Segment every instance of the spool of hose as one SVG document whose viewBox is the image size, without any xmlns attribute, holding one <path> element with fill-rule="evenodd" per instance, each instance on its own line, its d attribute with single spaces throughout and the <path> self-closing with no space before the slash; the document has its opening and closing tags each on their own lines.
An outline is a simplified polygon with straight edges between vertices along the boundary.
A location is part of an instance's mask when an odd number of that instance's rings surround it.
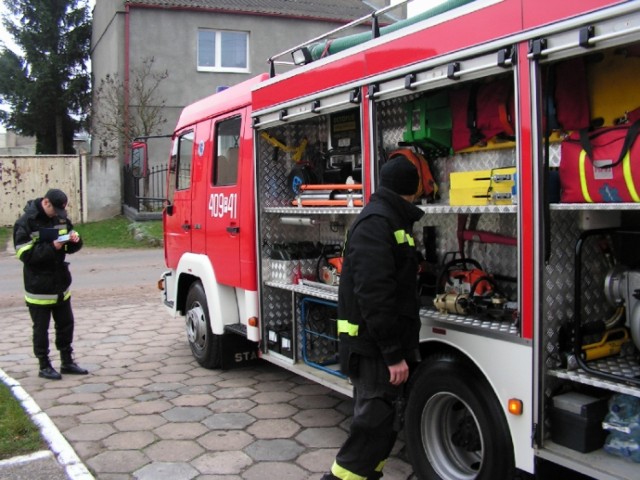
<svg viewBox="0 0 640 480">
<path fill-rule="evenodd" d="M 298 164 L 293 167 L 288 176 L 287 180 L 287 184 L 293 193 L 297 196 L 300 192 L 300 186 L 304 184 L 313 184 L 318 182 L 317 178 L 315 174 L 311 168 L 306 165 L 302 165 Z"/>
</svg>

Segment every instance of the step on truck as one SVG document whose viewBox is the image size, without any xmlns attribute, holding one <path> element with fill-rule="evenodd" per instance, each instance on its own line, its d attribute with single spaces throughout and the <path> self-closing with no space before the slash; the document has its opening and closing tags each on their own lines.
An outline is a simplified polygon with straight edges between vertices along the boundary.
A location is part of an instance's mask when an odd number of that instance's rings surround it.
<svg viewBox="0 0 640 480">
<path fill-rule="evenodd" d="M 413 232 L 420 254 L 421 364 L 412 376 L 405 415 L 405 438 L 411 463 L 419 479 L 510 479 L 515 471 L 533 475 L 544 460 L 597 479 L 639 479 L 637 405 L 640 398 L 640 236 L 640 143 L 636 142 L 640 102 L 640 9 L 637 2 L 604 0 L 452 0 L 405 21 L 388 23 L 387 8 L 353 23 L 372 27 L 367 34 L 340 29 L 269 58 L 269 72 L 186 106 L 173 133 L 164 217 L 166 271 L 161 280 L 163 303 L 183 323 L 194 358 L 205 368 L 228 368 L 256 361 L 267 361 L 350 396 L 352 387 L 340 371 L 337 353 L 336 308 L 344 234 L 376 188 L 380 166 L 399 149 L 409 153 L 421 168 L 424 193 L 418 204 L 426 213 Z"/>
</svg>

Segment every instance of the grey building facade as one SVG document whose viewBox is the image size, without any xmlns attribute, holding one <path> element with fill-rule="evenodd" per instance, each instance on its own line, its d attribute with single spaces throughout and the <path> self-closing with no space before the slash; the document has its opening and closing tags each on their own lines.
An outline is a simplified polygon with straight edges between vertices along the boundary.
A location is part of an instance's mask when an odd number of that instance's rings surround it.
<svg viewBox="0 0 640 480">
<path fill-rule="evenodd" d="M 268 70 L 267 59 L 277 53 L 366 15 L 387 4 L 389 0 L 366 1 L 354 0 L 97 0 L 93 13 L 92 62 L 94 90 L 107 75 L 117 74 L 124 82 L 125 90 L 132 77 L 131 73 L 149 59 L 154 58 L 154 69 L 168 71 L 168 76 L 159 85 L 155 98 L 163 100 L 162 115 L 166 120 L 162 133 L 170 134 L 183 107 L 222 88 L 236 84 Z M 162 140 L 150 146 L 150 164 L 167 162 L 169 151 L 169 140 Z M 99 139 L 92 138 L 93 154 L 99 153 Z M 96 104 L 94 108 L 98 112 L 102 105 Z M 395 15 L 403 10 L 393 10 Z"/>
</svg>

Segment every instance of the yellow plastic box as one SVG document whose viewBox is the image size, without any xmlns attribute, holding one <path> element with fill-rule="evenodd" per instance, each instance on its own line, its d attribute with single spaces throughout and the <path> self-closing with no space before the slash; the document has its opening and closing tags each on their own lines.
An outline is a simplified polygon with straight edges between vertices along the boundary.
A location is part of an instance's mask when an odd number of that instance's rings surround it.
<svg viewBox="0 0 640 480">
<path fill-rule="evenodd" d="M 451 206 L 476 205 L 508 205 L 513 203 L 512 194 L 512 190 L 516 171 L 516 167 L 506 167 L 487 170 L 463 172 L 455 172 L 450 174 L 450 184 L 449 201 Z"/>
</svg>

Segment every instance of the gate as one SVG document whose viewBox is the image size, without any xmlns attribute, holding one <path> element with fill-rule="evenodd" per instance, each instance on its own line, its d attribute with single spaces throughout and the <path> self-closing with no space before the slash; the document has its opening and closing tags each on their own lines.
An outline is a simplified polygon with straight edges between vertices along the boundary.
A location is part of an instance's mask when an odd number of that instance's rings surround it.
<svg viewBox="0 0 640 480">
<path fill-rule="evenodd" d="M 147 170 L 146 175 L 142 176 L 139 175 L 139 170 L 133 168 L 129 165 L 125 165 L 123 169 L 123 200 L 125 206 L 139 213 L 161 213 L 166 195 L 165 189 L 166 185 L 167 165 L 154 166 Z"/>
</svg>

